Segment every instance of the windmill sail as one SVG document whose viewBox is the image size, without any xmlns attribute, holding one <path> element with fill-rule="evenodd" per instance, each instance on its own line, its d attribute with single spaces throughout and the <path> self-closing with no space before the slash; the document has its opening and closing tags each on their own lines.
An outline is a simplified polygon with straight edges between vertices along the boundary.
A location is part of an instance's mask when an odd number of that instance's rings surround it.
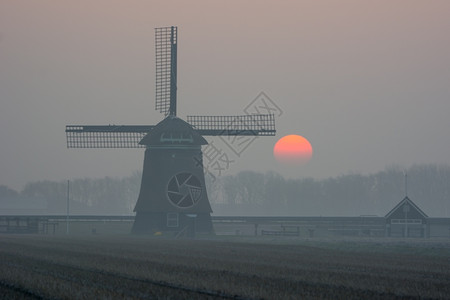
<svg viewBox="0 0 450 300">
<path fill-rule="evenodd" d="M 242 135 L 265 136 L 272 136 L 276 134 L 275 125 L 275 118 L 273 114 L 251 114 L 247 115 L 227 116 L 187 116 L 187 122 L 193 126 L 196 131 L 203 135 L 212 136 L 225 135 Z"/>
<path fill-rule="evenodd" d="M 156 78 L 156 98 L 155 109 L 158 110 L 166 116 L 170 114 L 172 115 L 176 115 L 177 65 L 177 27 L 172 26 L 172 27 L 155 28 Z"/>
<path fill-rule="evenodd" d="M 118 126 L 114 125 L 66 125 L 66 132 L 67 148 L 144 148 L 145 146 L 139 144 L 140 140 L 155 126 L 147 125 L 122 125 Z"/>
<path fill-rule="evenodd" d="M 151 131 L 155 126 L 151 125 L 67 125 L 66 130 L 67 148 L 144 148 L 144 145 L 139 144 L 143 137 Z M 203 136 L 235 136 L 239 135 L 252 136 L 274 136 L 276 132 L 275 127 L 275 119 L 273 114 L 254 114 L 250 115 L 224 116 L 187 116 L 187 120 L 196 132 Z"/>
</svg>

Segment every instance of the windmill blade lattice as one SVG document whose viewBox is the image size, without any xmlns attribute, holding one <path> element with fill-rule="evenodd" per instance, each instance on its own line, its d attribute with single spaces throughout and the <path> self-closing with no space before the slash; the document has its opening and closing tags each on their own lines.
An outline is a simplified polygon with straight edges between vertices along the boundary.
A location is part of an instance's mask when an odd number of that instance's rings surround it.
<svg viewBox="0 0 450 300">
<path fill-rule="evenodd" d="M 273 114 L 251 114 L 249 115 L 225 116 L 187 116 L 187 122 L 193 126 L 196 131 L 203 135 L 215 136 L 222 135 L 226 136 L 235 135 L 269 136 L 273 136 L 276 132 L 275 127 L 275 118 Z"/>
<path fill-rule="evenodd" d="M 155 109 L 158 110 L 166 116 L 170 114 L 176 115 L 176 92 L 177 70 L 177 27 L 172 26 L 172 27 L 155 28 L 156 79 L 156 96 Z"/>
<path fill-rule="evenodd" d="M 119 125 L 121 126 L 113 125 L 66 125 L 66 134 L 67 148 L 143 148 L 146 146 L 138 144 L 144 136 L 155 127 L 152 125 Z"/>
</svg>

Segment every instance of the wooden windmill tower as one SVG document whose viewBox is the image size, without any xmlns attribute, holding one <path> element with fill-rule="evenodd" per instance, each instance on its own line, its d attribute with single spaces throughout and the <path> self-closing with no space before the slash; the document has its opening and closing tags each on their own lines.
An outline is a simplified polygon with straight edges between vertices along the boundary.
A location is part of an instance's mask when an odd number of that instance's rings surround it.
<svg viewBox="0 0 450 300">
<path fill-rule="evenodd" d="M 156 108 L 166 117 L 156 125 L 99 125 L 66 125 L 67 148 L 146 148 L 140 192 L 135 208 L 136 215 L 132 233 L 150 233 L 169 230 L 178 231 L 191 225 L 194 218 L 196 231 L 212 232 L 211 209 L 206 190 L 201 146 L 208 143 L 202 136 L 236 136 L 240 135 L 253 136 L 275 136 L 274 114 L 255 114 L 236 116 L 187 116 L 187 122 L 176 116 L 177 110 L 177 27 L 155 28 L 156 46 Z"/>
</svg>

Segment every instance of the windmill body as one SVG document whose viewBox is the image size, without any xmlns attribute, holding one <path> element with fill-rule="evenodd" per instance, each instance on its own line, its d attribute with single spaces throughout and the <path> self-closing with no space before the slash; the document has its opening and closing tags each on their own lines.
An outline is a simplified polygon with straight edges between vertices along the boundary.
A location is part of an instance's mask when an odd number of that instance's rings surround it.
<svg viewBox="0 0 450 300">
<path fill-rule="evenodd" d="M 156 109 L 164 114 L 165 118 L 156 125 L 66 125 L 67 148 L 146 148 L 145 153 L 140 192 L 135 208 L 136 215 L 132 233 L 152 234 L 157 231 L 180 231 L 189 228 L 199 232 L 213 232 L 211 217 L 212 210 L 206 191 L 201 147 L 208 143 L 203 136 L 234 135 L 275 135 L 274 115 L 210 116 L 187 116 L 187 122 L 176 116 L 177 40 L 177 27 L 164 27 L 155 29 L 156 37 Z"/>
<path fill-rule="evenodd" d="M 139 197 L 135 207 L 136 216 L 133 228 L 133 233 L 150 233 L 156 230 L 177 230 L 181 227 L 189 226 L 191 221 L 189 216 L 195 216 L 195 226 L 197 231 L 208 232 L 213 232 L 210 214 L 212 212 L 205 187 L 205 180 L 202 165 L 202 157 L 201 146 L 207 144 L 206 140 L 186 122 L 174 116 L 170 115 L 154 127 L 154 129 L 143 138 L 140 143 L 146 146 L 142 179 Z"/>
</svg>

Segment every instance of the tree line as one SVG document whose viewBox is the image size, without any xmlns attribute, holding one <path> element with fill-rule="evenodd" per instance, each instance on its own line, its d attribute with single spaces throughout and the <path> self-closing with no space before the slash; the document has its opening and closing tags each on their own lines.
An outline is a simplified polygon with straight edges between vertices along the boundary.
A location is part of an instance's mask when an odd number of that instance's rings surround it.
<svg viewBox="0 0 450 300">
<path fill-rule="evenodd" d="M 220 214 L 230 215 L 325 216 L 350 216 L 371 215 L 384 216 L 407 195 L 414 202 L 429 216 L 438 217 L 450 216 L 450 165 L 415 165 L 406 170 L 398 166 L 391 166 L 382 171 L 370 175 L 350 174 L 318 180 L 313 178 L 293 179 L 287 179 L 276 173 L 270 172 L 264 174 L 249 171 L 241 172 L 234 176 L 225 176 L 211 186 L 210 191 L 211 198 L 216 200 L 212 204 Z M 405 184 L 405 172 L 407 176 L 407 188 Z"/>
<path fill-rule="evenodd" d="M 379 172 L 372 174 L 349 174 L 322 179 L 305 178 L 299 179 L 288 179 L 274 172 L 261 173 L 250 171 L 245 171 L 232 175 L 222 176 L 212 181 L 210 177 L 206 176 L 208 195 L 215 215 L 246 215 L 289 216 L 349 216 L 372 215 L 384 216 L 400 201 L 407 195 L 414 202 L 428 215 L 434 217 L 450 217 L 450 166 L 446 165 L 426 164 L 428 165 L 417 165 L 404 169 L 398 166 L 390 166 Z M 104 214 L 125 215 L 132 214 L 139 193 L 141 176 L 141 172 L 135 172 L 131 175 L 123 178 L 107 177 L 99 179 L 84 178 L 70 181 L 70 210 L 72 214 Z M 26 207 L 38 202 L 45 204 L 45 213 L 54 214 L 62 214 L 66 213 L 67 181 L 56 182 L 52 181 L 29 182 L 20 193 L 5 186 L 0 186 L 0 210 L 3 204 L 14 202 Z M 408 176 L 407 192 L 405 185 L 405 170 Z"/>
</svg>

